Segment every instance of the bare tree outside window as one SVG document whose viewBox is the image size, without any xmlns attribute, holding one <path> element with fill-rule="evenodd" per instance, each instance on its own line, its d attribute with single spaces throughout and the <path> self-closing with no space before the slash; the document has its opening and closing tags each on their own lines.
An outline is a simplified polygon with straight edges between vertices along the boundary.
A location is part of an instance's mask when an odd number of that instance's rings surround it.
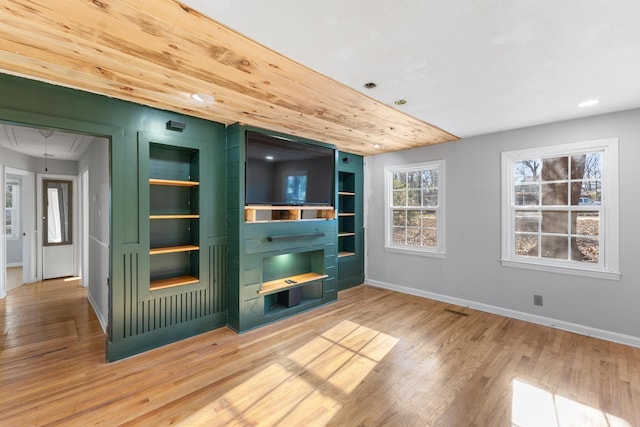
<svg viewBox="0 0 640 427">
<path fill-rule="evenodd" d="M 516 267 L 617 280 L 620 276 L 619 261 L 618 142 L 616 138 L 536 147 L 522 150 L 504 151 L 501 156 L 503 182 L 501 196 L 501 215 L 502 237 L 501 264 L 505 266 Z"/>
<path fill-rule="evenodd" d="M 515 210 L 515 254 L 522 256 L 597 263 L 599 259 L 599 226 L 602 174 L 600 153 L 586 153 L 576 155 L 522 160 L 514 164 L 514 204 L 524 208 Z"/>
<path fill-rule="evenodd" d="M 434 162 L 421 166 L 397 167 L 387 171 L 388 183 L 390 190 L 390 214 L 387 223 L 388 246 L 407 248 L 419 248 L 436 251 L 440 250 L 442 229 L 440 219 L 442 209 L 441 202 L 441 181 L 442 162 Z"/>
</svg>

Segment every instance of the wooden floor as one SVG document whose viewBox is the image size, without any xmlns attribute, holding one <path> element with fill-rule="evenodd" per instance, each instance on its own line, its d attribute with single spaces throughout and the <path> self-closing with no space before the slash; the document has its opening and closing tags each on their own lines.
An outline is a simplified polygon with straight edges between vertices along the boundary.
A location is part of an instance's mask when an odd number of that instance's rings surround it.
<svg viewBox="0 0 640 427">
<path fill-rule="evenodd" d="M 640 350 L 634 348 L 363 285 L 341 293 L 338 302 L 239 336 L 225 328 L 110 364 L 104 362 L 105 338 L 78 281 L 50 281 L 22 286 L 0 302 L 1 353 L 0 358 L 0 426 L 63 425 L 117 425 L 156 426 L 174 424 L 192 426 L 242 425 L 425 426 L 640 426 Z"/>
<path fill-rule="evenodd" d="M 23 284 L 23 272 L 22 267 L 8 267 L 6 270 L 6 279 L 7 291 L 17 288 Z"/>
</svg>

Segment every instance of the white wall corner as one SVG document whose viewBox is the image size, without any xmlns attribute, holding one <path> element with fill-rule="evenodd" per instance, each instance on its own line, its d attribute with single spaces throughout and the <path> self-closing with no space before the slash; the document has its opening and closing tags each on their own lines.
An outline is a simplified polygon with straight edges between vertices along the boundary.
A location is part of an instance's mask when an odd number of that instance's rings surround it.
<svg viewBox="0 0 640 427">
<path fill-rule="evenodd" d="M 91 306 L 101 326 L 104 333 L 106 334 L 107 330 L 107 320 L 104 315 L 100 312 L 99 307 L 99 306 L 94 300 L 91 294 L 89 292 L 88 297 L 88 299 Z"/>
</svg>

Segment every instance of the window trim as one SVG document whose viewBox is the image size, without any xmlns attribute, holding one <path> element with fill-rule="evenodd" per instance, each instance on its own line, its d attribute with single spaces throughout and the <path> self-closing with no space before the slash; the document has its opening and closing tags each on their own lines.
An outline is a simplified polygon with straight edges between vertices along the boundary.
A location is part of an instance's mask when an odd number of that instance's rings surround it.
<svg viewBox="0 0 640 427">
<path fill-rule="evenodd" d="M 502 233 L 501 244 L 501 264 L 505 266 L 615 280 L 619 280 L 621 274 L 619 270 L 619 201 L 618 138 L 608 138 L 597 140 L 501 152 L 501 229 Z M 515 255 L 514 247 L 515 243 L 514 218 L 511 214 L 514 190 L 513 167 L 516 162 L 537 157 L 569 156 L 584 153 L 589 151 L 598 151 L 603 153 L 602 166 L 602 215 L 600 225 L 600 254 L 602 262 L 598 265 L 559 260 L 522 257 Z"/>
<path fill-rule="evenodd" d="M 438 160 L 409 164 L 390 166 L 384 167 L 385 191 L 384 195 L 385 211 L 384 217 L 385 225 L 385 240 L 384 247 L 385 251 L 413 255 L 417 255 L 438 258 L 443 258 L 446 256 L 445 247 L 445 160 Z M 392 184 L 394 172 L 408 172 L 426 169 L 434 169 L 438 171 L 438 206 L 433 208 L 428 207 L 429 210 L 435 210 L 437 219 L 436 225 L 437 237 L 437 247 L 402 246 L 393 244 L 392 231 L 392 214 L 393 186 Z"/>
</svg>

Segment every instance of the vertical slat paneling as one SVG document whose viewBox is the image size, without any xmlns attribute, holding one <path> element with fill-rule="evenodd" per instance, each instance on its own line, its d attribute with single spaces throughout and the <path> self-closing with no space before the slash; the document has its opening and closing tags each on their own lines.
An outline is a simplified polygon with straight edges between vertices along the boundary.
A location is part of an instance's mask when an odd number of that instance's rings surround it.
<svg viewBox="0 0 640 427">
<path fill-rule="evenodd" d="M 119 311 L 123 313 L 122 336 L 124 338 L 138 334 L 137 301 L 138 277 L 138 253 L 125 253 L 124 258 L 123 284 L 122 293 L 123 297 L 122 302 L 122 306 Z"/>
<path fill-rule="evenodd" d="M 119 330 L 123 338 L 132 337 L 164 328 L 187 322 L 224 311 L 226 307 L 225 297 L 227 258 L 226 238 L 214 238 L 209 246 L 208 285 L 207 289 L 198 289 L 174 295 L 166 295 L 148 299 L 139 299 L 138 294 L 138 287 L 145 285 L 140 283 L 139 276 L 139 254 L 135 251 L 124 254 L 124 272 L 121 291 L 124 297 L 120 309 L 122 313 L 122 323 Z"/>
<path fill-rule="evenodd" d="M 217 313 L 225 310 L 226 303 L 225 300 L 226 277 L 227 261 L 227 249 L 225 241 L 219 241 L 211 245 L 209 249 L 209 264 L 210 296 L 210 307 L 213 313 Z"/>
</svg>

